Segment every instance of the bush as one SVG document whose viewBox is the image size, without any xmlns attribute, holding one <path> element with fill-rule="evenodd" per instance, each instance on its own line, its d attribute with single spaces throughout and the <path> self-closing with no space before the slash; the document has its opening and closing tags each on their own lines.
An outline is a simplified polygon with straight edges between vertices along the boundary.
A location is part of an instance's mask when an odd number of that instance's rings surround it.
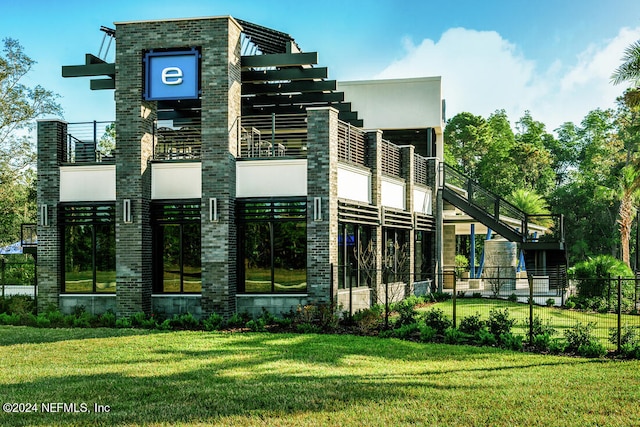
<svg viewBox="0 0 640 427">
<path fill-rule="evenodd" d="M 465 317 L 461 320 L 458 328 L 463 332 L 472 335 L 474 335 L 480 331 L 484 326 L 485 328 L 486 323 L 480 319 L 480 314 L 476 312 L 476 314 Z"/>
<path fill-rule="evenodd" d="M 420 336 L 419 338 L 421 342 L 426 342 L 424 343 L 432 342 L 436 340 L 437 332 L 435 329 L 425 324 L 421 323 L 419 326 Z"/>
<path fill-rule="evenodd" d="M 499 338 L 501 334 L 507 334 L 511 332 L 511 328 L 515 325 L 516 321 L 515 319 L 511 319 L 509 314 L 508 307 L 503 310 L 497 309 L 491 309 L 489 313 L 489 318 L 487 324 L 490 332 L 497 338 Z"/>
<path fill-rule="evenodd" d="M 206 331 L 212 331 L 220 329 L 223 325 L 224 323 L 224 319 L 221 315 L 214 313 L 213 312 L 210 316 L 203 320 L 203 326 Z"/>
<path fill-rule="evenodd" d="M 577 352 L 580 356 L 592 358 L 596 358 L 604 357 L 608 352 L 604 345 L 598 341 L 593 341 L 589 343 L 581 345 L 578 349 Z"/>
<path fill-rule="evenodd" d="M 548 319 L 545 325 L 537 314 L 536 316 L 535 314 L 531 330 L 534 337 L 538 335 L 547 335 L 551 336 L 557 333 L 555 329 L 550 326 L 550 322 Z M 527 320 L 527 327 L 529 327 L 529 320 Z"/>
<path fill-rule="evenodd" d="M 422 320 L 426 326 L 428 326 L 434 329 L 438 335 L 444 335 L 446 329 L 452 327 L 452 321 L 448 318 L 446 316 L 442 310 L 437 308 L 435 308 L 423 313 Z"/>
<path fill-rule="evenodd" d="M 487 326 L 483 326 L 473 335 L 473 339 L 475 344 L 482 346 L 494 346 L 498 343 L 497 339 L 489 330 Z"/>
<path fill-rule="evenodd" d="M 567 342 L 566 350 L 569 351 L 578 352 L 580 347 L 588 347 L 592 344 L 598 342 L 593 336 L 593 330 L 595 327 L 595 323 L 591 322 L 587 323 L 586 325 L 578 321 L 576 325 L 569 329 L 565 330 L 564 334 Z"/>
<path fill-rule="evenodd" d="M 576 307 L 576 302 L 570 298 L 574 298 L 572 297 L 571 297 L 565 301 L 565 305 L 564 303 L 565 308 L 570 309 L 572 309 Z"/>
<path fill-rule="evenodd" d="M 365 334 L 369 334 L 379 329 L 383 322 L 383 307 L 379 305 L 374 305 L 373 307 L 357 311 L 352 317 L 352 320 L 359 331 Z"/>
<path fill-rule="evenodd" d="M 547 307 L 551 307 L 555 306 L 555 299 L 553 298 L 548 298 L 546 301 L 546 305 Z"/>
<path fill-rule="evenodd" d="M 41 328 L 48 328 L 51 326 L 51 322 L 47 316 L 46 314 L 39 314 L 36 318 L 36 325 L 34 326 Z"/>
<path fill-rule="evenodd" d="M 116 318 L 115 314 L 111 311 L 107 311 L 100 316 L 98 321 L 101 326 L 110 328 L 115 327 L 116 323 Z"/>
<path fill-rule="evenodd" d="M 118 318 L 116 321 L 116 328 L 131 328 L 132 326 L 132 324 L 131 320 L 127 317 L 121 317 L 123 318 Z"/>
<path fill-rule="evenodd" d="M 266 324 L 265 320 L 263 318 L 259 318 L 254 320 L 254 319 L 248 321 L 245 326 L 250 330 L 254 332 L 263 332 L 267 329 L 265 328 Z"/>
<path fill-rule="evenodd" d="M 477 299 L 482 298 L 482 293 L 480 292 L 475 292 L 472 294 L 472 298 L 476 298 Z"/>
<path fill-rule="evenodd" d="M 513 293 L 508 297 L 508 301 L 516 303 L 517 301 L 518 303 L 518 296 L 514 293 Z"/>
<path fill-rule="evenodd" d="M 520 351 L 524 348 L 522 343 L 523 339 L 521 335 L 515 335 L 509 332 L 500 334 L 499 339 L 502 347 L 508 349 L 516 351 Z"/>
<path fill-rule="evenodd" d="M 534 335 L 532 342 L 532 346 L 536 349 L 540 351 L 545 352 L 549 351 L 552 342 L 551 335 L 546 333 Z"/>
<path fill-rule="evenodd" d="M 462 344 L 470 342 L 471 337 L 463 332 L 453 327 L 448 327 L 444 332 L 444 342 L 448 344 Z"/>
<path fill-rule="evenodd" d="M 399 316 L 395 322 L 396 329 L 405 325 L 416 323 L 416 315 L 418 314 L 415 309 L 416 301 L 412 299 L 406 299 L 393 305 L 392 311 L 396 311 Z"/>
</svg>

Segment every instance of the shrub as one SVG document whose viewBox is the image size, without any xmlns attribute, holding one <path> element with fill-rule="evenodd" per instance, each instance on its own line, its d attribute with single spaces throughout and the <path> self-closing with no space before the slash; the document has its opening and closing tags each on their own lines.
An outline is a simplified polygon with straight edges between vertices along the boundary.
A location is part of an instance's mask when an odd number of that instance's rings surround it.
<svg viewBox="0 0 640 427">
<path fill-rule="evenodd" d="M 22 316 L 35 313 L 35 303 L 33 298 L 29 296 L 23 295 L 14 295 L 6 299 L 5 304 L 5 309 L 4 311 L 8 314 L 16 314 Z"/>
<path fill-rule="evenodd" d="M 108 311 L 104 313 L 99 317 L 99 324 L 104 327 L 111 327 L 109 328 L 115 327 L 116 323 L 116 318 L 115 314 L 111 311 Z"/>
<path fill-rule="evenodd" d="M 254 332 L 262 332 L 266 331 L 266 324 L 265 320 L 261 317 L 259 318 L 250 320 L 246 323 L 245 327 Z"/>
<path fill-rule="evenodd" d="M 470 342 L 471 337 L 463 332 L 453 327 L 448 327 L 444 332 L 444 342 L 448 344 L 462 344 Z"/>
<path fill-rule="evenodd" d="M 116 328 L 130 328 L 132 327 L 132 323 L 130 319 L 127 317 L 121 317 L 116 320 Z"/>
<path fill-rule="evenodd" d="M 296 328 L 297 332 L 305 334 L 316 333 L 320 333 L 322 332 L 322 328 L 320 326 L 312 324 L 308 322 L 297 323 Z"/>
<path fill-rule="evenodd" d="M 555 299 L 553 298 L 548 298 L 546 301 L 546 305 L 547 307 L 551 307 L 555 306 Z"/>
<path fill-rule="evenodd" d="M 475 292 L 472 294 L 472 298 L 476 298 L 477 299 L 482 298 L 482 293 L 480 292 Z"/>
<path fill-rule="evenodd" d="M 566 350 L 571 351 L 578 352 L 578 349 L 582 346 L 589 346 L 596 341 L 592 332 L 595 327 L 595 323 L 591 322 L 584 324 L 578 321 L 572 328 L 565 330 L 564 334 L 567 342 Z"/>
<path fill-rule="evenodd" d="M 18 326 L 20 323 L 20 316 L 17 314 L 0 313 L 0 324 Z"/>
<path fill-rule="evenodd" d="M 598 341 L 593 341 L 586 344 L 581 345 L 577 350 L 577 352 L 580 356 L 592 358 L 598 357 L 603 357 L 607 354 L 607 350 L 603 344 Z"/>
<path fill-rule="evenodd" d="M 452 327 L 452 321 L 448 318 L 446 316 L 442 310 L 437 308 L 426 311 L 422 318 L 425 325 L 430 327 L 434 329 L 438 335 L 444 335 L 446 329 Z"/>
<path fill-rule="evenodd" d="M 425 324 L 421 323 L 419 326 L 420 336 L 419 338 L 421 342 L 431 342 L 435 341 L 437 333 L 437 331 L 433 328 Z"/>
<path fill-rule="evenodd" d="M 396 328 L 404 326 L 409 324 L 416 323 L 416 319 L 417 311 L 415 310 L 416 302 L 412 299 L 406 299 L 397 303 L 393 307 L 393 311 L 397 312 L 399 316 L 394 323 Z"/>
<path fill-rule="evenodd" d="M 203 320 L 203 326 L 206 331 L 212 331 L 220 329 L 224 323 L 224 318 L 220 315 L 216 313 L 212 313 L 210 316 Z"/>
<path fill-rule="evenodd" d="M 548 319 L 545 325 L 537 314 L 536 316 L 535 314 L 531 330 L 534 337 L 538 335 L 547 335 L 552 336 L 558 332 L 550 325 L 550 321 Z M 526 323 L 529 328 L 529 320 L 527 319 Z"/>
<path fill-rule="evenodd" d="M 418 323 L 412 323 L 406 324 L 398 328 L 392 330 L 391 336 L 397 338 L 404 339 L 408 339 L 415 335 L 419 335 L 421 332 Z"/>
<path fill-rule="evenodd" d="M 462 332 L 473 335 L 480 331 L 485 326 L 485 322 L 480 319 L 480 314 L 476 312 L 476 314 L 464 317 L 460 322 L 459 327 L 458 327 Z"/>
<path fill-rule="evenodd" d="M 199 320 L 194 317 L 191 313 L 185 313 L 178 315 L 174 315 L 170 320 L 170 324 L 173 329 L 184 329 L 191 330 L 200 328 L 200 324 Z"/>
<path fill-rule="evenodd" d="M 232 327 L 240 327 L 244 326 L 249 319 L 245 320 L 242 315 L 238 313 L 234 313 L 228 320 L 227 322 L 227 326 Z"/>
<path fill-rule="evenodd" d="M 550 334 L 545 333 L 534 335 L 532 342 L 533 347 L 539 351 L 546 352 L 550 350 L 552 340 Z"/>
<path fill-rule="evenodd" d="M 518 302 L 518 296 L 514 293 L 513 293 L 508 297 L 508 301 L 513 302 Z"/>
<path fill-rule="evenodd" d="M 515 319 L 511 319 L 509 314 L 508 307 L 503 310 L 497 309 L 491 309 L 489 313 L 489 318 L 487 324 L 490 332 L 497 338 L 502 334 L 511 332 L 511 328 L 515 325 L 516 321 Z"/>
<path fill-rule="evenodd" d="M 509 332 L 500 334 L 499 339 L 502 347 L 508 349 L 516 351 L 521 351 L 523 348 L 522 340 L 523 342 L 523 337 L 519 335 L 515 335 Z"/>
<path fill-rule="evenodd" d="M 51 327 L 61 327 L 65 326 L 65 317 L 60 311 L 56 309 L 57 310 L 47 311 L 45 314 L 48 319 L 50 322 Z"/>
<path fill-rule="evenodd" d="M 498 344 L 497 339 L 489 330 L 487 326 L 483 326 L 473 335 L 473 339 L 475 344 L 482 346 L 494 346 Z"/>
<path fill-rule="evenodd" d="M 379 305 L 374 305 L 373 307 L 357 311 L 352 317 L 352 320 L 359 331 L 365 334 L 369 334 L 379 329 L 383 322 L 383 307 Z"/>
<path fill-rule="evenodd" d="M 576 302 L 570 298 L 573 298 L 571 297 L 565 301 L 565 305 L 564 303 L 565 308 L 570 309 L 572 309 L 576 307 Z"/>
</svg>

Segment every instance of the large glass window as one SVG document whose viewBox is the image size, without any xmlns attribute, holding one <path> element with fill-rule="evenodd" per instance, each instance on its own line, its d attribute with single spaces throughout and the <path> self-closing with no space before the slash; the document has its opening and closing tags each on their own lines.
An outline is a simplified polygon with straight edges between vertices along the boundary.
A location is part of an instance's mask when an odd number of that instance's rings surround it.
<svg viewBox="0 0 640 427">
<path fill-rule="evenodd" d="M 64 230 L 63 245 L 64 250 L 63 271 L 63 292 L 70 293 L 113 293 L 116 289 L 115 236 L 115 211 L 113 205 L 89 205 L 87 206 L 67 205 L 61 207 L 62 217 L 62 226 Z"/>
<path fill-rule="evenodd" d="M 200 205 L 198 201 L 193 203 L 171 204 L 154 204 L 152 208 L 152 216 L 154 247 L 154 273 L 153 286 L 154 292 L 163 293 L 201 293 L 201 236 Z"/>
<path fill-rule="evenodd" d="M 433 240 L 433 232 L 429 231 L 417 230 L 415 233 L 414 258 L 414 281 L 423 281 L 430 278 L 433 278 L 433 268 L 432 270 L 433 256 L 432 244 Z"/>
<path fill-rule="evenodd" d="M 407 282 L 410 274 L 409 267 L 409 246 L 407 243 L 407 231 L 402 229 L 383 228 L 384 242 L 384 248 L 383 248 L 385 272 L 382 279 L 390 282 Z"/>
<path fill-rule="evenodd" d="M 345 223 L 339 224 L 338 246 L 339 282 L 338 281 L 339 288 L 344 289 L 361 286 L 370 286 L 373 280 L 375 273 L 376 251 L 371 239 L 371 230 L 369 226 L 357 224 Z"/>
<path fill-rule="evenodd" d="M 307 246 L 306 241 L 306 201 L 298 199 L 282 201 L 262 200 L 246 200 L 238 202 L 238 215 L 239 283 L 238 292 L 256 293 L 307 292 L 306 265 Z"/>
</svg>

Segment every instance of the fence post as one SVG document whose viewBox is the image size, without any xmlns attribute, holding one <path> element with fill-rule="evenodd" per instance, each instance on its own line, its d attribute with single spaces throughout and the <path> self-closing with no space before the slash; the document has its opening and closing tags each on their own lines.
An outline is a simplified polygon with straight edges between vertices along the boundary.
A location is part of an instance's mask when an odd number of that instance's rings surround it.
<svg viewBox="0 0 640 427">
<path fill-rule="evenodd" d="M 3 257 L 1 260 L 0 282 L 2 286 L 2 297 L 4 300 L 5 294 L 5 273 L 6 261 Z"/>
<path fill-rule="evenodd" d="M 457 326 L 456 300 L 457 294 L 457 273 L 455 270 L 453 273 L 453 287 L 452 304 L 453 304 L 452 308 L 453 324 L 453 328 L 456 328 Z"/>
<path fill-rule="evenodd" d="M 529 341 L 529 345 L 533 345 L 533 289 L 533 276 L 528 274 L 527 276 L 528 280 L 529 288 Z"/>
<path fill-rule="evenodd" d="M 621 283 L 622 281 L 621 276 L 618 276 L 617 291 L 618 302 L 617 307 L 617 350 L 619 354 L 621 351 L 621 300 L 622 296 L 621 287 Z"/>
<path fill-rule="evenodd" d="M 351 263 L 344 266 L 347 270 L 347 276 L 349 279 L 349 318 L 351 321 L 353 314 L 353 287 Z"/>
</svg>

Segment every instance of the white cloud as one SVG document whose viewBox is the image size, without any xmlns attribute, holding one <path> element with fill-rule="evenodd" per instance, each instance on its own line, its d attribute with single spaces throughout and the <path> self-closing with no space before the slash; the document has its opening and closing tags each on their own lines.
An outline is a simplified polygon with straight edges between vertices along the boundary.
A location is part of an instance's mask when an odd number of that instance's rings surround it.
<svg viewBox="0 0 640 427">
<path fill-rule="evenodd" d="M 404 40 L 404 56 L 389 65 L 375 78 L 395 78 L 442 75 L 443 93 L 447 103 L 447 116 L 451 117 L 459 112 L 466 111 L 486 117 L 497 109 L 505 109 L 512 123 L 518 120 L 526 110 L 530 110 L 533 118 L 546 124 L 548 130 L 553 130 L 566 121 L 580 122 L 588 112 L 594 109 L 613 107 L 617 98 L 625 88 L 610 84 L 610 76 L 620 62 L 624 49 L 634 41 L 640 39 L 640 28 L 631 29 L 623 28 L 615 38 L 590 47 L 575 56 L 575 63 L 564 62 L 559 58 L 544 70 L 539 70 L 536 62 L 523 56 L 516 46 L 492 31 L 478 31 L 461 28 L 448 29 L 437 42 L 426 39 L 416 45 L 410 40 Z"/>
</svg>

